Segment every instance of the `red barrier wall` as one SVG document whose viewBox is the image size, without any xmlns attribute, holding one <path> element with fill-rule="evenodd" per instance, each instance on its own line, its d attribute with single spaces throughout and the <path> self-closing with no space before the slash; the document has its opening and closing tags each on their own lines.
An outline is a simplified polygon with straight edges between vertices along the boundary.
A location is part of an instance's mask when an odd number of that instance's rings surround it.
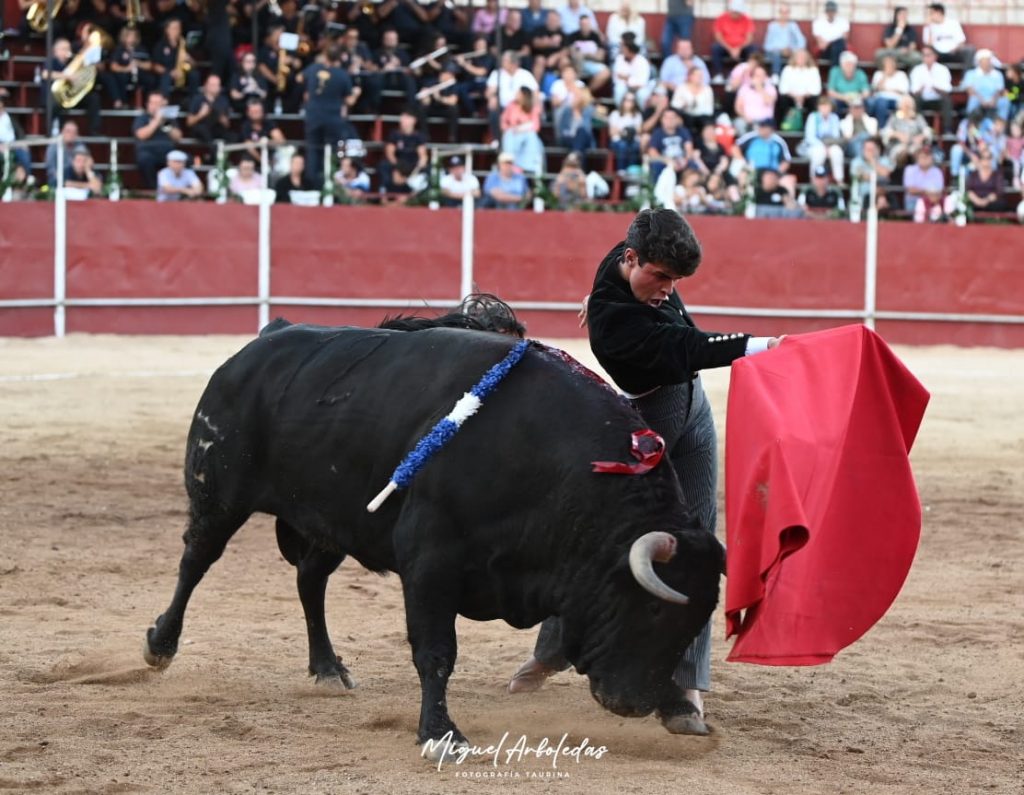
<svg viewBox="0 0 1024 795">
<path fill-rule="evenodd" d="M 296 306 L 289 297 L 455 300 L 459 290 L 461 217 L 458 210 L 357 207 L 313 208 L 274 206 L 271 212 L 272 314 L 322 324 L 372 325 L 400 307 L 351 308 Z M 68 298 L 226 297 L 255 298 L 257 290 L 257 209 L 238 205 L 85 202 L 68 204 Z M 777 221 L 711 217 L 692 219 L 706 256 L 697 274 L 682 284 L 685 300 L 692 306 L 857 310 L 863 305 L 864 225 L 826 221 Z M 1018 226 L 924 226 L 894 223 L 880 225 L 878 309 L 892 311 L 1024 314 L 1024 270 L 1018 266 L 1024 234 Z M 476 217 L 475 278 L 477 287 L 516 302 L 578 302 L 589 290 L 597 264 L 625 234 L 631 216 L 617 213 L 550 213 L 479 211 Z M 241 306 L 189 307 L 68 307 L 67 331 L 135 333 L 254 333 L 259 313 L 254 303 Z M 0 212 L 0 299 L 53 296 L 52 204 L 7 204 Z M 1024 346 L 1024 325 L 970 323 L 879 321 L 878 329 L 896 343 Z M 704 328 L 774 334 L 814 330 L 851 321 L 696 315 Z M 52 309 L 0 309 L 0 334 L 52 334 Z M 535 336 L 581 335 L 574 312 L 527 310 L 522 315 Z"/>
</svg>

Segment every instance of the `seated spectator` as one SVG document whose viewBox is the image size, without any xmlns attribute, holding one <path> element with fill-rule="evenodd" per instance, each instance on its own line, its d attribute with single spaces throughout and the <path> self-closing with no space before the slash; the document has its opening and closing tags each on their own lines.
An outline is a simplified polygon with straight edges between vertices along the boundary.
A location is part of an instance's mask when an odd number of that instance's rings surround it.
<svg viewBox="0 0 1024 795">
<path fill-rule="evenodd" d="M 638 108 L 635 93 L 627 92 L 624 96 L 621 104 L 608 116 L 608 130 L 610 145 L 615 157 L 615 167 L 620 174 L 635 166 L 639 166 L 641 161 L 641 129 L 643 122 L 643 117 Z"/>
<path fill-rule="evenodd" d="M 232 77 L 229 86 L 229 98 L 234 109 L 239 112 L 244 112 L 250 102 L 256 101 L 266 107 L 269 97 L 269 88 L 265 78 L 258 68 L 256 56 L 253 52 L 246 52 L 240 60 L 239 67 Z"/>
<path fill-rule="evenodd" d="M 566 5 L 560 6 L 558 12 L 561 22 L 561 30 L 567 36 L 574 34 L 580 29 L 582 17 L 588 17 L 595 28 L 597 27 L 597 21 L 593 10 L 586 6 L 583 0 L 567 0 Z"/>
<path fill-rule="evenodd" d="M 473 49 L 468 53 L 459 53 L 452 58 L 452 65 L 457 69 L 456 76 L 458 82 L 456 88 L 463 114 L 470 116 L 477 115 L 479 104 L 485 97 L 488 77 L 496 68 L 497 61 L 491 53 L 487 38 L 479 36 L 473 39 Z M 518 9 L 511 9 L 506 24 L 520 25 L 521 15 Z M 510 38 L 503 27 L 502 43 L 510 42 Z"/>
<path fill-rule="evenodd" d="M 850 24 L 847 19 L 838 15 L 838 4 L 833 0 L 829 0 L 825 3 L 823 15 L 816 18 L 812 24 L 812 33 L 817 51 L 818 57 L 827 60 L 834 67 L 840 63 L 840 57 L 847 49 L 846 38 L 849 34 Z"/>
<path fill-rule="evenodd" d="M 480 184 L 476 176 L 466 170 L 465 164 L 461 156 L 455 154 L 447 159 L 448 171 L 440 178 L 441 205 L 449 207 L 461 206 L 466 195 L 470 195 L 475 200 L 479 199 L 481 195 Z"/>
<path fill-rule="evenodd" d="M 405 0 L 393 3 L 380 3 L 376 8 L 376 20 L 379 27 L 391 27 L 396 30 L 401 41 L 407 45 L 414 46 L 419 43 L 427 29 L 427 17 L 426 10 L 418 2 Z M 360 6 L 357 2 L 352 8 L 358 15 Z"/>
<path fill-rule="evenodd" d="M 64 121 L 60 131 L 61 145 L 63 149 L 63 161 L 65 165 L 70 162 L 79 145 L 79 133 L 77 123 L 69 119 Z M 58 153 L 57 144 L 52 143 L 47 146 L 45 158 L 47 183 L 51 187 L 55 187 L 57 183 L 57 157 Z"/>
<path fill-rule="evenodd" d="M 967 197 L 969 204 L 975 211 L 1006 212 L 1009 208 L 1004 196 L 1005 188 L 1005 182 L 1000 171 L 994 168 L 991 159 L 982 157 L 978 161 L 976 169 L 968 173 L 966 184 Z"/>
<path fill-rule="evenodd" d="M 230 102 L 221 92 L 221 81 L 219 76 L 211 74 L 205 80 L 201 91 L 192 98 L 186 118 L 186 124 L 192 136 L 207 144 L 212 148 L 215 140 L 225 140 L 229 138 L 230 118 Z"/>
<path fill-rule="evenodd" d="M 716 18 L 713 27 L 714 42 L 711 49 L 712 67 L 714 74 L 713 83 L 724 83 L 724 70 L 726 61 L 739 62 L 746 60 L 758 48 L 753 44 L 754 22 L 745 12 L 746 8 L 745 0 L 728 0 L 727 10 Z"/>
<path fill-rule="evenodd" d="M 845 202 L 840 191 L 829 182 L 829 171 L 824 165 L 812 168 L 811 183 L 800 195 L 798 203 L 809 216 L 825 216 L 833 213 L 845 211 Z"/>
<path fill-rule="evenodd" d="M 504 109 L 501 117 L 502 137 L 502 149 L 504 153 L 511 154 L 517 167 L 528 173 L 541 174 L 544 169 L 544 146 L 539 135 L 541 124 L 541 107 L 532 90 L 525 86 L 520 89 L 518 97 Z"/>
<path fill-rule="evenodd" d="M 711 84 L 711 76 L 707 66 L 702 59 L 694 54 L 692 42 L 687 39 L 678 39 L 675 43 L 675 48 L 673 54 L 665 58 L 661 66 L 658 78 L 660 84 L 665 90 L 668 96 L 672 95 L 677 88 L 685 83 L 689 72 L 693 69 L 699 69 L 703 72 L 706 83 Z"/>
<path fill-rule="evenodd" d="M 754 193 L 754 201 L 757 208 L 757 217 L 782 218 L 797 218 L 802 216 L 803 212 L 789 190 L 781 184 L 779 172 L 769 167 L 760 171 Z"/>
<path fill-rule="evenodd" d="M 741 134 L 755 127 L 758 121 L 765 118 L 774 117 L 777 91 L 768 78 L 766 70 L 762 66 L 758 66 L 752 71 L 749 82 L 739 88 L 736 98 L 736 127 Z"/>
<path fill-rule="evenodd" d="M 471 32 L 476 35 L 492 36 L 497 28 L 505 23 L 508 12 L 508 8 L 499 8 L 498 0 L 485 0 L 484 6 L 477 8 L 473 16 L 471 27 Z"/>
<path fill-rule="evenodd" d="M 523 19 L 523 9 L 509 8 L 504 23 L 499 27 L 501 47 L 503 51 L 514 51 L 519 55 L 521 64 L 527 62 L 530 51 L 530 42 L 532 35 L 525 30 Z M 497 33 L 490 37 L 484 37 L 488 48 L 492 45 L 496 46 L 499 38 Z M 483 76 L 485 78 L 494 67 L 492 55 L 492 63 L 488 70 Z M 474 53 L 477 49 L 477 35 L 474 39 Z M 473 63 L 477 63 L 482 56 L 475 56 Z"/>
<path fill-rule="evenodd" d="M 542 88 L 554 79 L 553 75 L 558 73 L 562 66 L 566 57 L 567 36 L 562 29 L 561 18 L 558 11 L 550 10 L 547 15 L 545 26 L 539 30 L 534 31 L 531 41 L 531 55 L 533 59 L 533 74 L 536 81 Z"/>
<path fill-rule="evenodd" d="M 407 49 L 400 47 L 398 32 L 389 27 L 381 33 L 381 45 L 373 55 L 373 62 L 376 72 L 365 86 L 367 105 L 376 112 L 380 106 L 382 91 L 387 90 L 399 91 L 403 93 L 405 103 L 409 104 L 414 101 L 416 93 L 416 82 L 409 68 L 410 58 Z"/>
<path fill-rule="evenodd" d="M 687 168 L 681 173 L 673 195 L 675 209 L 682 215 L 704 214 L 715 208 L 717 204 L 704 185 L 704 177 L 701 171 L 695 168 Z"/>
<path fill-rule="evenodd" d="M 686 125 L 695 137 L 705 125 L 713 119 L 714 113 L 714 97 L 712 89 L 706 81 L 704 73 L 699 69 L 692 69 L 688 73 L 686 82 L 682 86 L 678 87 L 672 96 L 671 103 L 673 107 L 682 112 Z M 755 106 L 757 102 L 756 98 L 750 102 L 750 106 Z M 758 115 L 757 120 L 764 117 Z M 770 85 L 766 87 L 774 90 Z"/>
<path fill-rule="evenodd" d="M 526 178 L 520 173 L 515 170 L 515 157 L 510 153 L 502 152 L 498 157 L 498 164 L 497 169 L 491 172 L 485 180 L 483 191 L 484 195 L 482 206 L 503 209 L 521 209 L 529 198 L 529 189 Z"/>
<path fill-rule="evenodd" d="M 694 23 L 694 13 L 693 0 L 668 0 L 662 35 L 661 50 L 662 55 L 673 51 L 675 44 L 678 40 L 692 40 L 692 31 Z"/>
<path fill-rule="evenodd" d="M 930 146 L 933 134 L 931 128 L 917 112 L 914 100 L 907 95 L 899 101 L 897 110 L 890 118 L 881 132 L 882 141 L 886 148 L 886 155 L 898 166 L 903 166 L 919 148 L 929 148 L 929 157 L 932 157 Z"/>
<path fill-rule="evenodd" d="M 6 103 L 9 97 L 8 89 L 0 88 L 0 146 L 13 144 L 17 140 L 24 138 L 24 132 L 18 122 L 6 109 Z M 27 171 L 31 169 L 31 157 L 27 149 L 19 147 L 8 150 L 13 164 L 21 164 Z M 65 123 L 75 125 L 72 121 Z M 75 128 L 77 138 L 77 124 Z"/>
<path fill-rule="evenodd" d="M 547 94 L 550 106 L 554 112 L 570 99 L 573 94 L 586 87 L 585 83 L 579 79 L 577 69 L 570 63 L 562 67 L 559 79 L 552 83 Z"/>
<path fill-rule="evenodd" d="M 567 155 L 557 176 L 552 186 L 552 192 L 562 209 L 573 209 L 579 205 L 587 199 L 586 175 L 582 169 L 580 155 L 574 151 Z"/>
<path fill-rule="evenodd" d="M 587 80 L 591 92 L 597 91 L 607 83 L 611 76 L 611 72 L 606 62 L 608 56 L 606 44 L 591 17 L 585 16 L 580 18 L 580 27 L 576 32 L 569 35 L 567 39 L 568 48 L 567 53 L 569 59 L 576 67 L 578 72 Z"/>
<path fill-rule="evenodd" d="M 767 170 L 774 171 L 778 180 L 791 194 L 795 194 L 796 178 L 789 171 L 791 164 L 791 153 L 784 139 L 775 132 L 773 119 L 767 117 L 759 123 L 756 131 L 747 133 L 736 140 L 732 153 L 741 165 L 756 172 Z"/>
<path fill-rule="evenodd" d="M 784 62 L 788 62 L 797 51 L 806 49 L 807 41 L 797 22 L 790 18 L 790 7 L 786 2 L 778 5 L 777 18 L 769 23 L 766 30 L 764 45 L 764 51 L 769 60 L 773 76 L 777 82 L 782 71 Z"/>
<path fill-rule="evenodd" d="M 1005 95 L 1005 80 L 1003 74 L 993 66 L 993 53 L 987 49 L 979 49 L 976 57 L 977 65 L 966 72 L 961 85 L 967 90 L 968 96 L 966 111 L 969 114 L 979 111 L 990 116 L 994 115 L 1008 121 L 1010 110 L 1010 101 Z"/>
<path fill-rule="evenodd" d="M 862 206 L 868 206 L 870 201 L 871 181 L 872 172 L 876 178 L 876 207 L 880 212 L 888 208 L 888 199 L 885 190 L 890 183 L 890 179 L 895 167 L 892 161 L 882 153 L 881 144 L 877 138 L 870 138 L 863 142 L 860 155 L 854 158 L 850 166 L 850 172 L 851 182 L 856 184 L 856 189 L 860 195 L 860 202 Z"/>
<path fill-rule="evenodd" d="M 539 91 L 539 85 L 531 72 L 520 67 L 518 55 L 514 51 L 506 50 L 502 55 L 500 68 L 491 73 L 487 81 L 486 93 L 491 135 L 494 141 L 499 141 L 501 137 L 500 117 L 504 108 L 514 101 L 522 87 L 528 87 L 535 93 Z"/>
<path fill-rule="evenodd" d="M 942 172 L 934 163 L 933 153 L 930 146 L 922 146 L 916 151 L 915 162 L 906 168 L 903 175 L 904 195 L 904 208 L 913 213 L 914 222 L 922 222 L 926 220 L 939 221 L 943 212 L 944 178 Z"/>
<path fill-rule="evenodd" d="M 352 156 L 341 157 L 338 170 L 334 173 L 334 184 L 342 189 L 349 198 L 355 201 L 360 201 L 370 192 L 371 186 L 370 178 L 365 169 L 360 159 Z"/>
<path fill-rule="evenodd" d="M 168 154 L 183 137 L 175 119 L 164 118 L 164 110 L 167 104 L 165 96 L 158 92 L 153 92 L 148 95 L 145 110 L 136 117 L 133 123 L 134 146 L 137 166 L 145 188 L 157 187 L 157 173 L 161 163 L 167 162 Z M 161 171 L 167 171 L 169 166 Z"/>
<path fill-rule="evenodd" d="M 966 44 L 966 37 L 960 23 L 947 17 L 944 3 L 931 3 L 928 7 L 927 17 L 928 22 L 924 27 L 922 33 L 922 43 L 933 47 L 937 53 L 939 61 L 945 63 L 956 62 L 963 63 L 966 67 L 971 64 L 974 50 Z"/>
<path fill-rule="evenodd" d="M 838 184 L 842 184 L 844 180 L 844 154 L 839 116 L 834 112 L 831 98 L 823 95 L 818 102 L 817 110 L 808 117 L 804 133 L 804 138 L 798 149 L 798 153 L 809 158 L 813 170 L 824 166 L 826 160 L 830 162 L 833 180 Z"/>
<path fill-rule="evenodd" d="M 656 183 L 663 169 L 670 168 L 678 174 L 682 172 L 693 159 L 693 151 L 692 136 L 682 123 L 682 119 L 676 109 L 669 107 L 662 113 L 660 126 L 651 134 L 647 152 L 650 164 L 651 181 Z"/>
<path fill-rule="evenodd" d="M 1022 103 L 1024 103 L 1024 78 L 1022 78 L 1022 65 L 1016 64 L 1008 64 L 1005 69 L 1005 95 L 1010 104 L 1009 117 L 1015 119 L 1022 110 Z"/>
<path fill-rule="evenodd" d="M 997 116 L 991 120 L 991 125 L 987 135 L 985 137 L 985 141 L 989 145 L 993 159 L 994 166 L 998 169 L 1004 161 L 1006 147 L 1008 142 L 1007 125 L 1003 119 Z"/>
<path fill-rule="evenodd" d="M 868 114 L 877 119 L 879 125 L 884 127 L 890 115 L 896 108 L 900 99 L 910 93 L 910 86 L 907 74 L 897 68 L 897 62 L 894 56 L 888 55 L 882 58 L 881 68 L 875 71 L 871 83 L 872 94 L 865 102 Z"/>
<path fill-rule="evenodd" d="M 956 133 L 956 142 L 950 150 L 950 173 L 953 178 L 959 177 L 960 171 L 966 159 L 971 166 L 975 165 L 980 155 L 982 145 L 986 143 L 986 138 L 991 132 L 992 122 L 982 114 L 977 112 L 962 119 L 958 126 Z"/>
<path fill-rule="evenodd" d="M 1008 164 L 1011 173 L 1013 190 L 1021 191 L 1021 173 L 1024 166 L 1024 123 L 1019 118 L 1011 121 L 1004 151 L 1004 158 Z"/>
<path fill-rule="evenodd" d="M 178 201 L 184 198 L 198 198 L 203 194 L 203 188 L 200 179 L 192 169 L 186 167 L 187 155 L 181 150 L 172 150 L 166 156 L 166 167 L 160 170 L 156 178 L 157 189 L 156 200 L 159 202 Z"/>
<path fill-rule="evenodd" d="M 36 185 L 35 179 L 29 171 L 20 163 L 16 163 L 11 170 L 9 187 L 10 193 L 10 201 L 24 201 L 32 199 Z"/>
<path fill-rule="evenodd" d="M 917 33 L 913 26 L 909 24 L 909 13 L 906 6 L 897 6 L 894 10 L 892 22 L 883 30 L 882 39 L 882 47 L 875 53 L 875 61 L 880 64 L 885 57 L 890 56 L 895 58 L 900 68 L 907 69 L 917 65 L 921 60 L 921 55 L 918 48 L 918 38 Z"/>
<path fill-rule="evenodd" d="M 819 69 L 813 62 L 807 49 L 798 49 L 793 54 L 782 71 L 778 87 L 778 99 L 776 105 L 776 121 L 788 131 L 802 130 L 804 126 L 804 118 L 816 109 L 817 97 L 823 92 Z M 799 110 L 800 114 L 793 114 L 793 110 Z M 784 123 L 788 119 L 792 120 L 788 123 Z"/>
<path fill-rule="evenodd" d="M 417 115 L 410 109 L 404 109 L 399 117 L 399 127 L 387 137 L 384 149 L 384 156 L 378 164 L 382 192 L 407 194 L 411 192 L 408 182 L 410 176 L 424 172 L 428 165 L 427 137 L 417 130 Z"/>
<path fill-rule="evenodd" d="M 528 0 L 527 5 L 522 11 L 522 15 L 523 29 L 529 38 L 536 32 L 545 26 L 548 12 L 542 7 L 543 0 Z"/>
<path fill-rule="evenodd" d="M 140 48 L 140 37 L 138 29 L 125 25 L 118 35 L 118 45 L 110 56 L 107 69 L 99 73 L 105 91 L 112 97 L 114 109 L 122 109 L 131 102 L 133 94 L 138 88 L 145 94 L 157 88 L 158 81 L 152 70 L 153 66 L 149 53 Z"/>
<path fill-rule="evenodd" d="M 737 181 L 729 169 L 731 160 L 728 149 L 719 142 L 714 123 L 709 121 L 701 130 L 695 149 L 695 164 L 703 174 L 709 194 L 722 204 L 739 202 L 740 196 Z"/>
<path fill-rule="evenodd" d="M 938 62 L 937 54 L 934 48 L 926 45 L 921 49 L 922 62 L 913 68 L 910 74 L 910 89 L 919 112 L 939 110 L 941 114 L 943 133 L 952 130 L 952 77 L 949 68 Z"/>
<path fill-rule="evenodd" d="M 841 115 L 845 115 L 848 106 L 852 99 L 857 98 L 864 100 L 870 95 L 870 86 L 865 72 L 859 68 L 857 57 L 853 52 L 845 51 L 839 56 L 839 65 L 830 68 L 828 80 L 827 93 L 834 100 L 837 112 Z"/>
<path fill-rule="evenodd" d="M 94 198 L 100 196 L 102 192 L 102 183 L 93 168 L 93 160 L 85 146 L 80 146 L 75 149 L 71 161 L 65 165 L 64 186 L 68 188 L 74 188 L 86 191 L 89 198 Z"/>
<path fill-rule="evenodd" d="M 257 161 L 261 160 L 260 142 L 266 140 L 272 145 L 281 145 L 286 143 L 286 139 L 283 133 L 274 121 L 266 118 L 264 106 L 258 99 L 254 99 L 245 109 L 245 118 L 242 122 L 240 140 L 250 144 L 247 150 Z"/>
<path fill-rule="evenodd" d="M 297 152 L 292 155 L 289 165 L 289 172 L 279 178 L 274 186 L 276 203 L 285 204 L 291 204 L 291 191 L 317 191 L 321 187 L 314 182 L 305 174 L 305 159 L 302 153 Z"/>
<path fill-rule="evenodd" d="M 419 103 L 419 121 L 422 129 L 427 129 L 428 119 L 433 116 L 440 117 L 446 121 L 448 141 L 457 141 L 459 137 L 458 133 L 459 119 L 459 106 L 460 102 L 454 63 L 449 60 L 444 65 L 435 83 L 422 89 L 417 95 Z"/>
<path fill-rule="evenodd" d="M 613 79 L 613 94 L 616 105 L 620 104 L 626 92 L 631 90 L 636 96 L 639 107 L 645 107 L 653 89 L 652 70 L 649 60 L 640 53 L 639 46 L 630 32 L 622 36 L 620 51 L 612 69 Z"/>
<path fill-rule="evenodd" d="M 617 58 L 622 35 L 627 32 L 632 33 L 635 41 L 640 44 L 642 51 L 646 51 L 646 24 L 645 19 L 635 8 L 632 0 L 620 0 L 619 9 L 609 15 L 605 35 L 611 59 Z"/>
<path fill-rule="evenodd" d="M 237 171 L 230 179 L 228 187 L 229 195 L 233 198 L 244 199 L 244 195 L 250 191 L 263 190 L 263 179 L 257 168 L 256 160 L 248 155 L 243 155 L 239 162 Z"/>
<path fill-rule="evenodd" d="M 745 60 L 737 64 L 731 71 L 725 85 L 725 95 L 722 102 L 723 111 L 736 114 L 735 105 L 736 98 L 741 88 L 749 84 L 755 70 L 765 68 L 763 54 L 756 50 Z"/>
<path fill-rule="evenodd" d="M 859 100 L 855 100 L 850 103 L 849 113 L 841 120 L 840 129 L 845 153 L 850 158 L 856 157 L 860 154 L 864 141 L 877 136 L 879 125 L 878 121 L 866 113 L 864 103 Z"/>
<path fill-rule="evenodd" d="M 554 121 L 557 145 L 581 154 L 597 147 L 593 132 L 594 112 L 593 99 L 589 89 L 584 87 L 573 92 L 568 100 L 556 111 Z"/>
</svg>

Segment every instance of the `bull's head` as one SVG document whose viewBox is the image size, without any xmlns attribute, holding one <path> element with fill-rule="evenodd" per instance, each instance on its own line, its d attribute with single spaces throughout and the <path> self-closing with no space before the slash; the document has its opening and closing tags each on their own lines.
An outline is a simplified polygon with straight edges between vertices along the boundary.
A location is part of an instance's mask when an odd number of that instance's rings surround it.
<svg viewBox="0 0 1024 795">
<path fill-rule="evenodd" d="M 683 653 L 708 620 L 717 603 L 719 577 L 724 565 L 724 550 L 711 534 L 701 530 L 683 530 L 674 532 L 650 532 L 634 540 L 628 552 L 613 565 L 598 593 L 589 594 L 590 604 L 582 621 L 577 622 L 568 612 L 563 616 L 563 645 L 566 656 L 582 674 L 589 676 L 592 695 L 603 707 L 621 716 L 645 716 L 656 710 L 665 717 L 685 711 L 681 687 L 672 681 L 672 675 Z"/>
</svg>

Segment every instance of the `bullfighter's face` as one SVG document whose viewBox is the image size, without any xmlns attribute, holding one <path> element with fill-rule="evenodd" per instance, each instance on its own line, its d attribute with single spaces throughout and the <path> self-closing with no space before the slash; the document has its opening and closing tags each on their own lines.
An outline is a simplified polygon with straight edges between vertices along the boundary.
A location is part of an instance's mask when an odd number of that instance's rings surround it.
<svg viewBox="0 0 1024 795">
<path fill-rule="evenodd" d="M 657 308 L 671 295 L 675 284 L 681 277 L 675 275 L 665 266 L 659 263 L 648 262 L 641 264 L 636 251 L 630 248 L 626 248 L 621 268 L 622 275 L 628 282 L 635 299 L 640 302 Z"/>
</svg>

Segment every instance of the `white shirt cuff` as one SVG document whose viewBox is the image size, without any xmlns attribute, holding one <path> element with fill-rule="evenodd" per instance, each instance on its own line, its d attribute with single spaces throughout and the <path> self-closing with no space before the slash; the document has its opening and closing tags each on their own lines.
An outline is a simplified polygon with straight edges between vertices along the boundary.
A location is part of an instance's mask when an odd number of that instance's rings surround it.
<svg viewBox="0 0 1024 795">
<path fill-rule="evenodd" d="M 754 336 L 748 338 L 745 350 L 745 354 L 747 356 L 765 351 L 768 349 L 769 343 L 772 337 L 752 337 Z"/>
</svg>

